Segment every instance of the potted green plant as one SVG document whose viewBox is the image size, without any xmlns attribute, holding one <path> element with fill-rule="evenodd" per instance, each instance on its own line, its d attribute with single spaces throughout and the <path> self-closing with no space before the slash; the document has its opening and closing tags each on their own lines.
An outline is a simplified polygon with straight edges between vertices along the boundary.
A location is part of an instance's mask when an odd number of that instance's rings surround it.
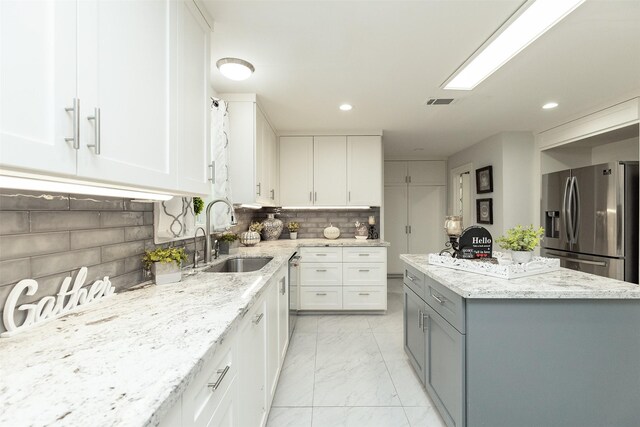
<svg viewBox="0 0 640 427">
<path fill-rule="evenodd" d="M 297 239 L 297 233 L 299 229 L 299 223 L 297 222 L 289 222 L 288 225 L 288 229 L 290 233 L 290 239 L 295 240 Z"/>
<path fill-rule="evenodd" d="M 158 248 L 152 251 L 146 251 L 142 259 L 145 269 L 151 271 L 154 277 L 156 284 L 160 285 L 170 283 L 179 282 L 182 277 L 181 265 L 187 258 L 184 248 L 168 247 L 170 248 Z"/>
<path fill-rule="evenodd" d="M 259 222 L 252 222 L 249 228 L 249 230 L 240 234 L 240 243 L 246 246 L 253 246 L 260 242 L 261 237 L 260 234 L 263 228 L 263 224 Z"/>
<path fill-rule="evenodd" d="M 240 238 L 237 234 L 232 232 L 225 232 L 218 237 L 217 240 L 219 243 L 219 254 L 228 255 L 235 251 L 237 244 L 233 244 Z"/>
<path fill-rule="evenodd" d="M 533 251 L 539 244 L 544 234 L 544 229 L 541 227 L 536 229 L 533 225 L 526 227 L 519 225 L 515 227 L 507 230 L 506 235 L 500 236 L 496 241 L 500 246 L 502 248 L 511 251 L 512 260 L 517 263 L 525 263 L 531 261 L 533 255 Z"/>
<path fill-rule="evenodd" d="M 202 198 L 198 197 L 193 197 L 193 203 L 194 213 L 196 216 L 200 214 L 204 208 L 204 202 Z"/>
</svg>

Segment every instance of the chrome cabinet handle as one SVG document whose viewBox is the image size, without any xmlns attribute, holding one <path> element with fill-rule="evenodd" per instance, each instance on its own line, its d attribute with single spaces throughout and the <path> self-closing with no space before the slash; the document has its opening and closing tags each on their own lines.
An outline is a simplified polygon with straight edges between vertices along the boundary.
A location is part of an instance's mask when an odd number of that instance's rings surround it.
<svg viewBox="0 0 640 427">
<path fill-rule="evenodd" d="M 418 315 L 418 325 L 419 329 L 423 329 L 423 323 L 424 317 L 422 310 L 419 310 Z"/>
<path fill-rule="evenodd" d="M 210 169 L 210 176 L 209 180 L 210 182 L 215 184 L 215 161 L 213 161 L 209 164 L 208 168 Z"/>
<path fill-rule="evenodd" d="M 429 330 L 430 319 L 430 315 L 423 313 L 422 316 L 422 331 L 425 332 L 425 330 Z M 425 317 L 427 321 L 426 323 L 425 321 Z"/>
<path fill-rule="evenodd" d="M 411 234 L 412 232 L 412 227 L 410 224 L 408 227 L 408 234 Z"/>
<path fill-rule="evenodd" d="M 325 253 L 318 253 L 314 255 L 318 256 L 327 256 L 327 254 Z"/>
<path fill-rule="evenodd" d="M 207 387 L 209 387 L 213 393 L 219 387 L 230 368 L 230 365 L 226 365 L 224 369 L 217 370 L 217 373 L 220 374 L 216 381 L 213 383 L 208 383 Z"/>
<path fill-rule="evenodd" d="M 324 269 L 316 269 L 316 272 L 325 272 L 328 270 Z"/>
<path fill-rule="evenodd" d="M 599 261 L 594 261 L 578 259 L 560 255 L 552 252 L 549 252 L 546 254 L 557 258 L 576 263 L 583 264 L 598 266 L 605 267 L 608 265 L 607 262 Z"/>
<path fill-rule="evenodd" d="M 447 300 L 447 299 L 443 297 L 442 299 L 432 293 L 431 296 L 439 303 L 444 305 Z"/>
<path fill-rule="evenodd" d="M 309 201 L 312 202 L 313 200 L 312 192 L 309 192 Z"/>
<path fill-rule="evenodd" d="M 255 316 L 253 322 L 255 325 L 259 324 L 263 317 L 264 317 L 264 313 L 262 313 L 260 314 Z"/>
<path fill-rule="evenodd" d="M 410 274 L 407 272 L 406 275 L 409 280 L 413 282 L 415 282 L 416 278 L 415 278 Z"/>
<path fill-rule="evenodd" d="M 261 183 L 258 183 L 257 186 L 257 195 L 260 196 L 261 194 Z"/>
<path fill-rule="evenodd" d="M 281 284 L 281 294 L 285 296 L 286 290 L 285 284 L 286 284 L 284 279 L 282 279 Z"/>
<path fill-rule="evenodd" d="M 351 191 L 349 191 L 348 194 L 348 200 L 350 203 L 351 199 Z"/>
<path fill-rule="evenodd" d="M 367 269 L 360 269 L 359 272 L 368 272 L 371 270 Z"/>
<path fill-rule="evenodd" d="M 88 116 L 87 120 L 91 121 L 92 119 L 94 122 L 94 135 L 95 139 L 94 144 L 87 144 L 87 147 L 93 148 L 96 155 L 101 155 L 101 119 L 100 108 L 95 107 L 93 116 Z"/>
<path fill-rule="evenodd" d="M 369 293 L 359 293 L 360 296 L 368 296 L 371 294 Z"/>
<path fill-rule="evenodd" d="M 270 191 L 271 195 L 271 199 L 274 200 L 275 200 L 275 190 L 273 189 L 271 190 Z"/>
<path fill-rule="evenodd" d="M 370 254 L 368 253 L 360 253 L 359 256 L 370 256 Z"/>
<path fill-rule="evenodd" d="M 317 201 L 317 192 L 314 192 L 314 202 Z"/>
<path fill-rule="evenodd" d="M 317 296 L 325 296 L 328 294 L 324 293 L 316 293 Z"/>
<path fill-rule="evenodd" d="M 72 112 L 73 122 L 73 137 L 65 137 L 65 142 L 71 142 L 74 149 L 78 150 L 80 147 L 80 101 L 78 98 L 74 98 L 72 107 L 65 108 L 65 112 Z"/>
</svg>

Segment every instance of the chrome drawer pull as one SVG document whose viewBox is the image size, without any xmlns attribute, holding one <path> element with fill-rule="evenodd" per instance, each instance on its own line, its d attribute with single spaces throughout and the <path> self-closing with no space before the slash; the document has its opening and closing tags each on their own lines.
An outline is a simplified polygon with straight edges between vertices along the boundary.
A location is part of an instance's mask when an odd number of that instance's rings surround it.
<svg viewBox="0 0 640 427">
<path fill-rule="evenodd" d="M 328 270 L 324 269 L 316 269 L 316 272 L 325 272 Z"/>
<path fill-rule="evenodd" d="M 425 332 L 425 329 L 429 330 L 428 324 L 430 324 L 430 315 L 423 313 L 422 316 L 422 331 Z M 427 322 L 425 322 L 425 317 L 426 319 Z"/>
<path fill-rule="evenodd" d="M 211 391 L 214 392 L 220 385 L 230 368 L 230 365 L 226 365 L 224 369 L 218 370 L 217 371 L 218 374 L 220 374 L 217 380 L 213 383 L 208 383 L 207 387 L 211 388 Z"/>
<path fill-rule="evenodd" d="M 318 256 L 327 256 L 327 254 L 325 253 L 318 253 L 314 255 Z"/>
<path fill-rule="evenodd" d="M 93 116 L 88 116 L 86 120 L 94 121 L 94 140 L 95 140 L 93 144 L 87 144 L 87 147 L 95 149 L 94 150 L 95 155 L 101 155 L 101 112 L 100 108 L 95 107 Z"/>
<path fill-rule="evenodd" d="M 64 138 L 66 142 L 71 142 L 74 149 L 78 150 L 80 147 L 80 100 L 77 98 L 73 98 L 73 106 L 65 108 L 65 112 L 72 112 L 73 122 L 73 136 Z"/>
<path fill-rule="evenodd" d="M 367 269 L 360 269 L 359 272 L 368 272 L 371 270 Z"/>
<path fill-rule="evenodd" d="M 254 324 L 258 325 L 264 316 L 264 313 L 260 313 L 262 314 L 257 315 L 253 321 Z"/>
<path fill-rule="evenodd" d="M 325 296 L 328 294 L 324 293 L 316 293 L 317 296 Z"/>
<path fill-rule="evenodd" d="M 418 327 L 423 330 L 423 325 L 424 315 L 422 311 L 423 310 L 419 310 L 418 315 Z"/>
<path fill-rule="evenodd" d="M 415 282 L 416 278 L 412 277 L 408 272 L 407 274 L 407 278 L 413 282 Z"/>
<path fill-rule="evenodd" d="M 359 293 L 360 296 L 368 296 L 371 294 L 369 293 Z"/>
<path fill-rule="evenodd" d="M 447 301 L 444 297 L 441 299 L 432 293 L 431 295 L 438 303 L 443 304 Z"/>
<path fill-rule="evenodd" d="M 359 256 L 370 256 L 370 254 L 366 253 L 360 253 Z"/>
</svg>

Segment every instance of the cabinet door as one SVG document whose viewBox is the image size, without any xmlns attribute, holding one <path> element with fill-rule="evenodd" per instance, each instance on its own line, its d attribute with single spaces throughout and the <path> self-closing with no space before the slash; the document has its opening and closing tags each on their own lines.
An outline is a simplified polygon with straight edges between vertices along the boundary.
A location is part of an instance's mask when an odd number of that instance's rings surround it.
<svg viewBox="0 0 640 427">
<path fill-rule="evenodd" d="M 446 185 L 446 161 L 408 161 L 408 172 L 409 180 L 411 185 Z"/>
<path fill-rule="evenodd" d="M 348 187 L 347 202 L 348 205 L 362 206 L 380 206 L 382 195 L 382 153 L 381 138 L 378 136 L 349 136 L 347 139 L 347 183 Z"/>
<path fill-rule="evenodd" d="M 71 138 L 74 133 L 73 112 L 66 112 L 65 108 L 72 107 L 76 97 L 77 35 L 76 2 L 12 1 L 2 0 L 0 4 L 0 39 L 3 43 L 0 58 L 0 166 L 69 175 L 76 174 L 76 152 L 72 142 L 66 142 L 64 138 Z M 82 105 L 81 113 L 87 112 L 86 107 Z"/>
<path fill-rule="evenodd" d="M 278 325 L 279 331 L 278 335 L 279 351 L 279 366 L 281 366 L 286 353 L 289 339 L 289 293 L 288 278 L 286 273 L 284 273 L 277 282 L 278 292 L 278 318 L 279 316 Z"/>
<path fill-rule="evenodd" d="M 389 274 L 402 274 L 404 270 L 404 264 L 399 258 L 400 254 L 408 253 L 408 238 L 407 229 L 408 221 L 407 204 L 408 188 L 405 184 L 401 186 L 385 186 L 384 200 L 385 206 L 384 212 L 385 218 L 385 240 L 390 242 L 387 253 L 387 266 Z"/>
<path fill-rule="evenodd" d="M 242 402 L 241 409 L 238 415 L 239 421 L 237 425 L 242 426 L 260 426 L 264 425 L 266 415 L 267 401 L 266 364 L 267 355 L 266 348 L 267 329 L 266 324 L 267 309 L 265 298 L 262 298 L 244 318 L 244 323 L 240 331 L 240 365 L 238 371 L 239 385 L 242 396 Z"/>
<path fill-rule="evenodd" d="M 78 2 L 79 36 L 79 96 L 82 101 L 81 142 L 78 154 L 78 175 L 103 181 L 168 189 L 177 188 L 176 160 L 177 122 L 176 70 L 177 16 L 178 2 L 170 0 L 147 1 L 141 0 L 122 1 L 94 0 Z M 97 109 L 101 120 L 92 119 Z"/>
<path fill-rule="evenodd" d="M 279 365 L 280 356 L 279 351 L 279 329 L 278 324 L 279 316 L 278 312 L 279 288 L 278 283 L 272 283 L 267 291 L 267 313 L 266 317 L 267 337 L 267 390 L 268 394 L 267 399 L 267 408 L 271 404 L 277 384 L 277 376 Z"/>
<path fill-rule="evenodd" d="M 314 205 L 319 206 L 345 206 L 347 203 L 347 158 L 346 137 L 342 136 L 328 136 L 326 137 L 314 137 Z"/>
<path fill-rule="evenodd" d="M 237 388 L 236 379 L 234 378 L 215 411 L 210 421 L 208 422 L 207 427 L 235 427 L 240 425 L 238 422 L 238 408 L 241 406 L 236 402 L 237 396 Z M 178 424 L 174 424 L 166 427 L 176 427 Z"/>
<path fill-rule="evenodd" d="M 429 306 L 425 303 L 424 307 L 426 314 L 424 321 L 425 328 L 426 354 L 425 384 L 440 411 L 439 411 L 448 426 L 464 426 L 464 414 L 464 365 L 465 343 L 464 336 L 459 332 Z"/>
<path fill-rule="evenodd" d="M 280 202 L 281 206 L 308 206 L 313 204 L 313 148 L 313 137 L 281 137 L 279 150 Z"/>
<path fill-rule="evenodd" d="M 209 75 L 210 28 L 192 1 L 188 0 L 178 3 L 178 122 L 177 156 L 178 162 L 178 190 L 207 196 L 211 191 L 211 180 L 213 171 L 209 169 L 211 158 L 210 142 Z"/>
<path fill-rule="evenodd" d="M 384 161 L 384 185 L 406 185 L 408 176 L 407 165 L 407 161 Z"/>
<path fill-rule="evenodd" d="M 408 191 L 408 213 L 410 229 L 408 239 L 408 245 L 409 253 L 428 253 L 437 252 L 444 247 L 444 243 L 447 238 L 444 231 L 444 222 L 446 198 L 446 187 L 442 186 L 409 186 Z"/>
<path fill-rule="evenodd" d="M 261 121 L 262 145 L 262 158 L 256 160 L 261 162 L 261 171 L 262 177 L 260 181 L 263 188 L 263 204 L 271 206 L 275 206 L 276 202 L 276 190 L 277 178 L 276 174 L 277 154 L 275 133 L 264 115 Z"/>
<path fill-rule="evenodd" d="M 410 289 L 405 285 L 403 286 L 404 302 L 403 318 L 404 324 L 404 344 L 405 352 L 408 356 L 411 363 L 417 373 L 419 378 L 424 382 L 425 374 L 425 334 L 423 328 L 423 310 L 424 302 Z"/>
<path fill-rule="evenodd" d="M 255 151 L 256 155 L 255 160 L 256 192 L 256 199 L 258 203 L 265 205 L 269 205 L 269 186 L 267 168 L 269 161 L 265 158 L 268 154 L 266 147 L 266 134 L 265 129 L 267 125 L 265 116 L 257 104 L 256 103 L 255 110 L 256 117 L 255 120 Z"/>
</svg>

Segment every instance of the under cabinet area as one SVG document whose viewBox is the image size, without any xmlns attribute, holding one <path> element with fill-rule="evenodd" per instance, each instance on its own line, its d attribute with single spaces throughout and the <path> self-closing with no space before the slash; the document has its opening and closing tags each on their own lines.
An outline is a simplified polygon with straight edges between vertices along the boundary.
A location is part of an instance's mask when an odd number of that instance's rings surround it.
<svg viewBox="0 0 640 427">
<path fill-rule="evenodd" d="M 359 310 L 386 310 L 387 306 L 386 265 L 386 247 L 303 247 L 301 251 L 300 276 L 300 310 L 324 311 Z"/>
<path fill-rule="evenodd" d="M 94 182 L 157 189 L 173 193 L 208 194 L 209 120 L 207 104 L 210 55 L 209 48 L 210 28 L 198 6 L 192 0 L 170 1 L 152 1 L 133 0 L 125 2 L 94 1 L 34 2 L 0 2 L 3 24 L 0 31 L 2 40 L 19 40 L 29 44 L 27 49 L 11 42 L 3 55 L 0 72 L 12 84 L 3 86 L 3 103 L 13 106 L 2 111 L 0 127 L 0 166 L 10 171 L 30 172 Z M 47 32 L 45 37 L 38 37 L 34 27 Z"/>
</svg>

